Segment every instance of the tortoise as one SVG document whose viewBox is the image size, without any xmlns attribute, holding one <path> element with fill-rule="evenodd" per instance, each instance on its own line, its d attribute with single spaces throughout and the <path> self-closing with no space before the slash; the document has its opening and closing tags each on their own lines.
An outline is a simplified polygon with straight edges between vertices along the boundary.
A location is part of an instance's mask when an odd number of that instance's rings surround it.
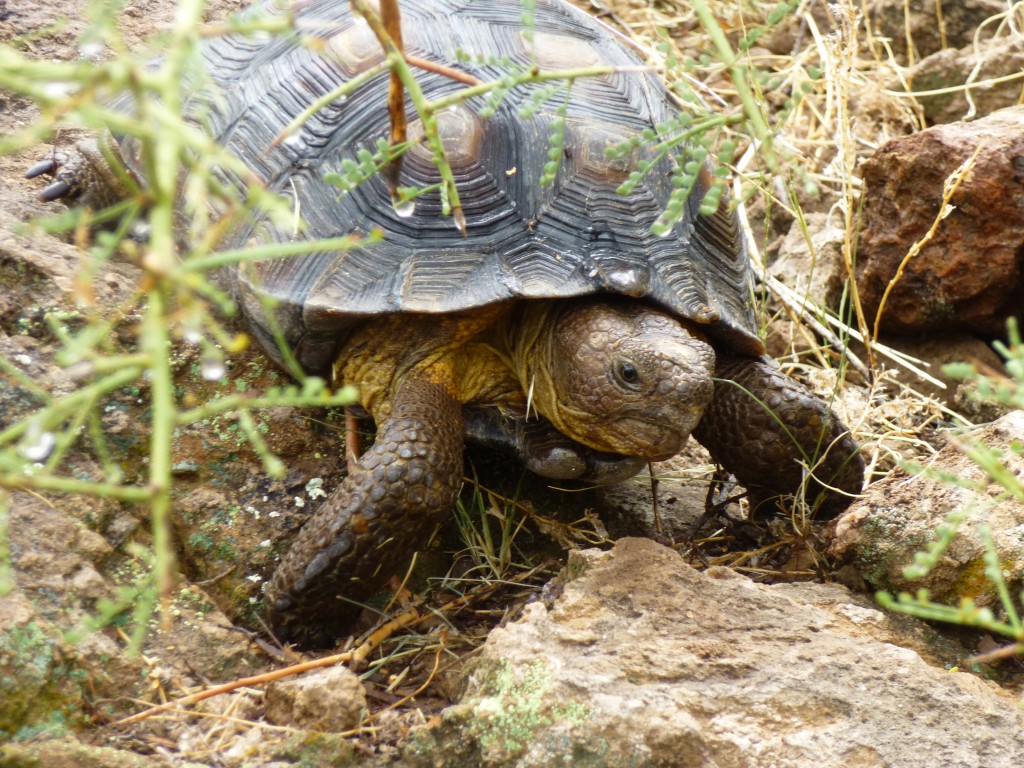
<svg viewBox="0 0 1024 768">
<path fill-rule="evenodd" d="M 460 489 L 465 439 L 510 446 L 533 470 L 550 477 L 610 481 L 677 454 L 690 434 L 758 498 L 796 492 L 813 466 L 808 494 L 819 494 L 823 514 L 835 514 L 860 488 L 864 468 L 855 442 L 830 407 L 768 359 L 755 322 L 753 284 L 745 242 L 726 202 L 708 216 L 698 210 L 711 175 L 702 172 L 679 221 L 665 237 L 650 233 L 673 190 L 674 159 L 639 141 L 629 154 L 605 151 L 670 122 L 678 113 L 665 89 L 614 31 L 562 0 L 537 2 L 532 35 L 524 34 L 519 0 L 403 0 L 402 31 L 406 53 L 493 81 L 512 65 L 546 70 L 611 65 L 616 71 L 573 81 L 569 99 L 523 113 L 542 83 L 512 87 L 489 118 L 481 117 L 487 96 L 471 98 L 436 113 L 437 127 L 464 206 L 465 232 L 444 215 L 431 149 L 418 142 L 404 156 L 401 184 L 428 190 L 410 206 L 393 206 L 389 184 L 379 172 L 342 195 L 323 176 L 389 133 L 386 71 L 311 116 L 289 141 L 273 139 L 318 97 L 385 60 L 370 27 L 341 0 L 302 0 L 290 8 L 297 25 L 322 44 L 306 46 L 293 38 L 228 36 L 207 42 L 204 52 L 215 92 L 198 95 L 210 134 L 244 161 L 273 190 L 296 201 L 307 226 L 300 234 L 279 229 L 267 218 L 249 221 L 229 236 L 224 247 L 383 230 L 383 242 L 349 250 L 243 264 L 224 275 L 254 335 L 280 361 L 272 331 L 277 326 L 305 371 L 359 386 L 361 404 L 378 424 L 375 443 L 302 529 L 265 590 L 269 617 L 281 636 L 312 645 L 332 642 L 357 615 L 351 603 L 372 595 L 450 509 Z M 58 175 L 41 197 L 96 200 L 116 196 L 116 181 L 95 147 L 85 144 L 28 172 Z M 416 74 L 426 99 L 434 100 L 465 87 L 438 70 Z M 553 132 L 565 131 L 555 183 L 541 184 Z M 629 195 L 615 191 L 643 162 L 651 168 Z M 131 146 L 119 146 L 127 168 L 132 171 Z"/>
</svg>

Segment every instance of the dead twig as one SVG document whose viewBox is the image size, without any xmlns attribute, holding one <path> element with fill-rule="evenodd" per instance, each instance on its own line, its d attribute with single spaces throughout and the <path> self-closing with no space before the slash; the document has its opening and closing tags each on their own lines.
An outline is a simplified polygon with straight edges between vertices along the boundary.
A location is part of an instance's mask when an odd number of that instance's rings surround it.
<svg viewBox="0 0 1024 768">
<path fill-rule="evenodd" d="M 315 669 L 348 662 L 358 665 L 378 646 L 399 629 L 409 626 L 422 617 L 415 608 L 402 614 L 373 632 L 358 648 L 342 653 L 307 661 L 262 674 L 239 679 L 199 691 L 164 703 L 114 722 L 115 726 L 126 725 L 142 721 L 154 715 L 191 706 L 206 699 L 241 688 L 260 685 Z"/>
<path fill-rule="evenodd" d="M 243 688 L 257 686 L 316 669 L 346 663 L 359 668 L 371 653 L 399 630 L 411 627 L 437 614 L 448 614 L 456 612 L 476 600 L 486 599 L 503 585 L 525 581 L 550 564 L 544 563 L 504 581 L 485 585 L 479 589 L 450 601 L 434 611 L 424 614 L 415 606 L 373 631 L 358 647 L 345 652 L 299 663 L 258 675 L 242 678 L 212 687 L 151 707 L 145 711 L 114 721 L 113 726 L 129 725 L 169 711 L 178 711 L 209 698 Z M 418 690 L 413 696 L 418 695 L 422 690 Z"/>
<path fill-rule="evenodd" d="M 442 64 L 405 53 L 404 58 L 409 65 L 421 70 L 439 74 L 452 80 L 471 86 L 478 86 L 483 84 L 483 81 L 473 75 Z"/>
</svg>

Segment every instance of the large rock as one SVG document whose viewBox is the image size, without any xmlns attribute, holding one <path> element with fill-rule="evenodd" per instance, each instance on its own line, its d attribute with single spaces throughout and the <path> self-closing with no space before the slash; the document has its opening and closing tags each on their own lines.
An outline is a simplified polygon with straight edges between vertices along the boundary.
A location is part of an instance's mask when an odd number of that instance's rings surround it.
<svg viewBox="0 0 1024 768">
<path fill-rule="evenodd" d="M 935 601 L 956 604 L 965 597 L 997 609 L 999 599 L 991 583 L 985 577 L 983 526 L 989 528 L 1012 595 L 1019 595 L 1024 582 L 1024 504 L 1005 497 L 1005 492 L 959 446 L 981 445 L 1001 453 L 1008 474 L 1024 478 L 1024 456 L 1012 449 L 1024 443 L 1024 411 L 1014 411 L 976 433 L 953 440 L 928 466 L 929 474 L 910 474 L 900 469 L 868 489 L 835 524 L 831 554 L 851 561 L 867 582 L 880 589 L 915 592 L 926 587 Z M 915 553 L 926 548 L 935 538 L 935 529 L 949 514 L 963 510 L 970 513 L 943 557 L 926 577 L 910 580 L 902 570 L 913 563 Z M 941 475 L 959 477 L 957 483 L 936 478 Z"/>
<path fill-rule="evenodd" d="M 842 301 L 847 274 L 842 254 L 845 237 L 841 220 L 826 213 L 810 213 L 805 216 L 803 222 L 795 221 L 781 244 L 778 255 L 768 268 L 769 273 L 791 288 L 801 297 L 807 296 L 816 303 L 837 311 Z"/>
<path fill-rule="evenodd" d="M 1024 294 L 1024 107 L 1002 110 L 975 122 L 940 126 L 887 143 L 861 166 L 864 183 L 862 225 L 856 272 L 861 299 L 869 321 L 873 321 L 884 292 L 914 244 L 924 239 L 940 213 L 944 181 L 980 147 L 973 169 L 951 198 L 952 212 L 938 224 L 933 236 L 909 262 L 885 303 L 881 329 L 900 333 L 958 329 L 994 335 L 1004 333 L 1006 320 L 1011 315 L 1021 316 Z"/>
<path fill-rule="evenodd" d="M 1006 12 L 1006 3 L 1001 0 L 911 0 L 907 2 L 894 2 L 890 0 L 861 0 L 857 4 L 865 13 L 876 42 L 879 37 L 887 39 L 899 63 L 912 63 L 946 47 L 961 48 L 971 43 L 981 23 L 994 16 Z"/>
<path fill-rule="evenodd" d="M 972 45 L 959 49 L 945 49 L 929 56 L 914 67 L 908 78 L 915 92 L 947 91 L 917 98 L 928 123 L 949 123 L 969 117 L 980 117 L 1019 103 L 1021 91 L 1021 80 L 1017 78 L 989 83 L 1024 71 L 1024 38 L 1012 36 L 989 42 L 976 48 Z M 963 91 L 960 87 L 969 81 L 979 85 L 970 89 L 971 104 Z"/>
<path fill-rule="evenodd" d="M 571 579 L 551 610 L 533 603 L 519 621 L 492 632 L 470 676 L 462 703 L 445 711 L 440 726 L 425 732 L 406 750 L 407 763 L 440 766 L 777 766 L 818 768 L 823 765 L 920 766 L 925 755 L 930 765 L 1016 767 L 1024 762 L 1023 715 L 1014 701 L 974 675 L 946 672 L 923 643 L 897 630 L 898 623 L 840 586 L 802 584 L 763 586 L 722 567 L 698 573 L 674 552 L 646 539 L 623 539 L 609 553 L 590 550 L 572 555 L 568 568 Z M 892 644 L 896 639 L 918 645 L 922 653 Z"/>
</svg>

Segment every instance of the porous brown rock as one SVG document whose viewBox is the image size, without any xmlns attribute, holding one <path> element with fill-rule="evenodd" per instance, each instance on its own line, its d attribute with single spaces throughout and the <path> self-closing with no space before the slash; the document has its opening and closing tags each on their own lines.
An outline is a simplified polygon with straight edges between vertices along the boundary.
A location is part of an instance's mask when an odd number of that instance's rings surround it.
<svg viewBox="0 0 1024 768">
<path fill-rule="evenodd" d="M 880 324 L 882 331 L 909 333 L 957 329 L 992 335 L 1004 333 L 1007 317 L 1021 315 L 1024 304 L 1024 107 L 1001 110 L 979 121 L 939 126 L 889 142 L 862 164 L 861 173 L 864 182 L 862 224 L 855 273 L 865 314 L 872 325 L 885 291 L 909 252 L 936 225 L 932 235 L 909 260 L 886 301 Z M 950 198 L 951 212 L 936 224 L 942 208 L 944 182 L 977 150 L 972 169 Z"/>
<path fill-rule="evenodd" d="M 877 43 L 884 37 L 898 62 L 905 64 L 916 61 L 946 47 L 961 48 L 972 41 L 980 25 L 988 19 L 1006 12 L 1006 4 L 1001 0 L 912 0 L 905 2 L 894 2 L 890 0 L 860 0 L 857 4 L 865 15 Z"/>
<path fill-rule="evenodd" d="M 642 765 L 647 766 L 778 766 L 816 768 L 825 765 L 917 767 L 925 754 L 937 765 L 1009 768 L 1024 761 L 1023 716 L 1014 699 L 974 675 L 948 672 L 941 664 L 957 661 L 923 642 L 928 630 L 915 621 L 888 617 L 868 601 L 837 585 L 802 584 L 765 586 L 720 566 L 701 573 L 686 565 L 678 554 L 647 539 L 623 539 L 610 551 L 587 550 L 570 555 L 568 583 L 550 611 L 539 603 L 528 606 L 522 619 L 492 632 L 469 676 L 462 703 L 443 712 L 440 725 L 420 734 L 403 753 L 407 765 L 460 766 Z"/>
</svg>

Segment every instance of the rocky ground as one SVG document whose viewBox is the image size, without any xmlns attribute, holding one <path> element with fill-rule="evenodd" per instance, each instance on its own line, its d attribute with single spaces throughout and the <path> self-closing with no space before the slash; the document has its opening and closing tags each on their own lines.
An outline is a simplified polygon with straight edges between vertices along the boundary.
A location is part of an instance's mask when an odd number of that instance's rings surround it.
<svg viewBox="0 0 1024 768">
<path fill-rule="evenodd" d="M 1024 443 L 1021 411 L 979 406 L 949 377 L 930 382 L 900 369 L 871 383 L 853 367 L 845 378 L 816 364 L 822 339 L 770 298 L 772 352 L 824 393 L 839 383 L 837 409 L 864 445 L 873 483 L 845 515 L 829 527 L 779 520 L 752 534 L 741 521 L 683 540 L 704 508 L 708 459 L 697 451 L 619 487 L 580 495 L 527 484 L 499 459 L 473 455 L 484 490 L 466 504 L 486 509 L 495 534 L 507 514 L 527 514 L 517 547 L 531 550 L 536 572 L 505 571 L 505 586 L 470 591 L 472 599 L 458 603 L 468 581 L 447 583 L 434 605 L 459 603 L 442 621 L 398 632 L 353 667 L 359 678 L 341 665 L 267 683 L 253 679 L 230 692 L 125 725 L 117 722 L 154 704 L 306 660 L 268 641 L 258 621 L 262 581 L 314 505 L 343 475 L 340 413 L 279 407 L 261 412 L 258 426 L 268 445 L 286 463 L 284 478 L 271 479 L 230 418 L 212 418 L 175 433 L 175 587 L 146 627 L 140 652 L 128 652 L 135 623 L 122 616 L 100 631 L 86 630 L 151 567 L 151 524 L 134 504 L 55 492 L 10 491 L 0 498 L 0 766 L 243 765 L 1019 766 L 1024 758 L 1019 664 L 1012 658 L 971 665 L 971 655 L 995 650 L 1006 640 L 994 634 L 946 628 L 886 612 L 873 599 L 874 591 L 926 588 L 952 604 L 966 597 L 999 612 L 999 597 L 985 577 L 984 523 L 992 531 L 1004 577 L 1017 593 L 1024 569 L 1024 505 L 967 457 L 963 438 L 948 439 L 953 408 L 976 422 L 995 421 L 975 436 L 1018 453 L 1004 465 L 1010 477 L 1023 477 L 1019 446 Z M 971 359 L 999 373 L 1000 359 L 983 340 L 951 330 L 990 333 L 1021 305 L 1019 109 L 922 136 L 923 120 L 945 124 L 1012 106 L 1020 93 L 1020 80 L 971 90 L 971 103 L 933 94 L 918 107 L 884 95 L 908 71 L 927 89 L 1019 71 L 1020 28 L 997 18 L 1002 2 L 946 3 L 936 36 L 930 2 L 904 24 L 901 2 L 861 3 L 874 35 L 864 34 L 853 55 L 848 125 L 861 162 L 855 171 L 872 194 L 864 205 L 865 306 L 873 307 L 893 258 L 927 234 L 943 196 L 943 181 L 980 146 L 976 179 L 948 198 L 957 211 L 909 266 L 908 295 L 894 293 L 891 317 L 930 337 L 885 341 L 933 360 Z M 130 263 L 107 263 L 85 292 L 82 245 L 22 224 L 53 211 L 34 200 L 39 183 L 21 178 L 44 145 L 0 156 L 0 427 L 24 418 L 46 397 L 73 393 L 76 377 L 60 360 L 50 315 L 76 327 L 93 309 L 124 306 L 140 285 L 140 271 Z M 836 133 L 798 113 L 789 128 L 823 194 L 806 200 L 806 234 L 783 207 L 754 201 L 749 208 L 771 275 L 829 305 L 841 301 L 845 232 Z M 73 445 L 64 461 L 76 478 L 98 478 L 111 461 L 127 483 L 142 482 L 146 472 L 148 391 L 133 385 L 118 389 L 104 403 L 101 424 L 111 457 Z M 0 36 L 37 58 L 71 60 L 90 54 L 77 40 L 86 29 L 84 2 L 0 4 Z M 223 377 L 206 378 L 198 350 L 182 345 L 171 350 L 177 397 L 190 406 L 224 392 L 261 391 L 281 385 L 286 377 L 255 348 L 233 355 Z M 682 20 L 674 32 L 681 45 L 698 32 L 687 11 L 646 2 L 580 3 L 651 41 L 653 25 Z M 948 513 L 964 506 L 980 511 L 925 582 L 907 582 L 902 571 Z M 827 36 L 832 23 L 823 2 L 772 33 L 754 54 L 797 61 L 814 47 L 814 31 Z M 477 563 L 452 528 L 425 552 L 409 587 L 418 592 L 429 574 L 471 577 Z M 125 3 L 118 22 L 131 44 L 172 22 L 175 3 L 153 0 Z M 0 91 L 2 134 L 15 134 L 40 116 L 29 100 Z M 916 218 L 893 226 L 893 179 L 914 180 L 913 200 L 933 199 Z M 968 479 L 961 485 L 896 469 L 897 459 L 914 460 Z M 140 316 L 127 313 L 110 330 L 116 344 L 131 345 Z M 818 38 L 822 69 L 834 74 L 844 54 Z M 213 22 L 241 6 L 235 0 L 214 0 L 207 15 Z M 739 25 L 731 4 L 721 3 L 721 18 Z M 820 265 L 811 269 L 805 259 L 809 240 Z"/>
</svg>

